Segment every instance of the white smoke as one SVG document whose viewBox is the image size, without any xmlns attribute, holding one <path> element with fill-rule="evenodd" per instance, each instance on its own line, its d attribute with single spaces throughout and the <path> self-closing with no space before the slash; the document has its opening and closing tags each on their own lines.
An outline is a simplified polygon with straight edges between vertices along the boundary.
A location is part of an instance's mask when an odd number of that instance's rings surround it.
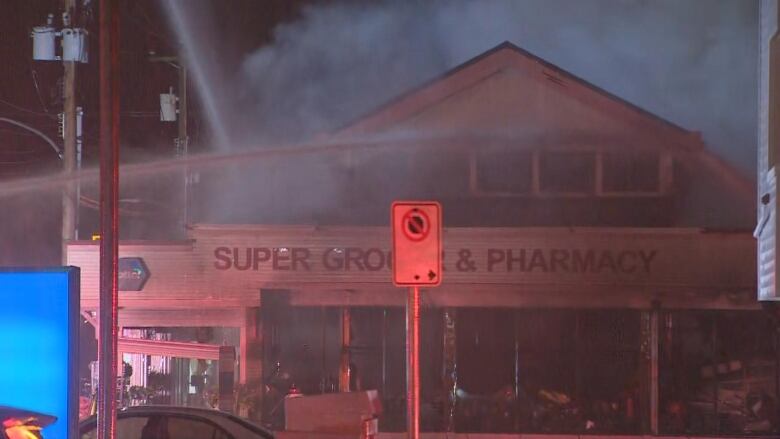
<svg viewBox="0 0 780 439">
<path fill-rule="evenodd" d="M 575 1 L 571 0 L 407 1 L 387 1 L 371 2 L 341 2 L 306 7 L 299 20 L 275 28 L 273 44 L 260 48 L 246 58 L 241 72 L 245 121 L 253 140 L 296 140 L 335 128 L 506 40 L 511 42 L 623 98 L 689 129 L 701 131 L 711 148 L 750 174 L 755 165 L 756 73 L 755 68 L 757 8 L 755 2 L 723 0 L 607 0 Z"/>
</svg>

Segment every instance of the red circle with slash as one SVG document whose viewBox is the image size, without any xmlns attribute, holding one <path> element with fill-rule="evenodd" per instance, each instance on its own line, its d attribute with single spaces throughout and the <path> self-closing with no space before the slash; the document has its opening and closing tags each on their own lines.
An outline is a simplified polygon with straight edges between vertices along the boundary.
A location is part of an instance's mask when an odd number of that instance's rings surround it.
<svg viewBox="0 0 780 439">
<path fill-rule="evenodd" d="M 413 208 L 404 214 L 401 220 L 401 227 L 404 234 L 410 241 L 418 242 L 424 240 L 429 235 L 430 229 L 430 220 L 427 214 L 423 211 L 417 208 Z"/>
</svg>

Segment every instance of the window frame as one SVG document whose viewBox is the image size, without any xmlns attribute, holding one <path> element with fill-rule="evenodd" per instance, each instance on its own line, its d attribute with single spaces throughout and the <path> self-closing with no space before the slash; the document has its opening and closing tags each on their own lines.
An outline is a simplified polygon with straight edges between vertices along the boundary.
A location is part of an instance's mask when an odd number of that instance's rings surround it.
<svg viewBox="0 0 780 439">
<path fill-rule="evenodd" d="M 570 199 L 593 198 L 656 198 L 666 196 L 672 191 L 673 183 L 673 158 L 671 152 L 664 150 L 658 151 L 658 186 L 653 190 L 638 190 L 630 191 L 608 190 L 604 187 L 604 155 L 608 152 L 615 152 L 614 149 L 590 146 L 564 147 L 548 147 L 531 149 L 531 192 L 494 191 L 480 187 L 479 164 L 479 147 L 471 148 L 468 155 L 469 161 L 469 188 L 472 196 L 490 198 L 566 198 Z M 594 173 L 593 190 L 586 192 L 573 192 L 549 190 L 542 189 L 541 180 L 541 155 L 547 152 L 568 152 L 592 152 L 594 156 Z"/>
<path fill-rule="evenodd" d="M 672 181 L 672 158 L 670 152 L 662 151 L 657 154 L 658 168 L 658 183 L 654 190 L 632 190 L 628 191 L 612 190 L 606 190 L 603 183 L 604 171 L 604 156 L 606 152 L 620 154 L 619 151 L 601 149 L 596 153 L 599 157 L 597 160 L 599 168 L 597 174 L 599 181 L 597 188 L 597 194 L 602 197 L 612 198 L 629 197 L 657 197 L 666 195 L 671 191 Z"/>
<path fill-rule="evenodd" d="M 526 197 L 535 195 L 539 193 L 538 167 L 539 163 L 537 150 L 517 149 L 523 153 L 530 154 L 531 158 L 531 179 L 530 190 L 526 192 L 519 192 L 496 190 L 480 188 L 479 157 L 482 148 L 471 148 L 468 153 L 469 165 L 469 187 L 472 194 L 484 196 L 511 197 Z M 491 144 L 486 147 L 490 148 Z"/>
</svg>

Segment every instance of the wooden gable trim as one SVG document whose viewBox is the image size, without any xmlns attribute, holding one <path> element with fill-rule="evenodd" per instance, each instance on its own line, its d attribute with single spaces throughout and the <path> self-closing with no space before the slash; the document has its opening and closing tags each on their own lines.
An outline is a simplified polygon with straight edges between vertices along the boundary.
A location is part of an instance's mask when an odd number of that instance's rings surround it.
<svg viewBox="0 0 780 439">
<path fill-rule="evenodd" d="M 587 105 L 596 107 L 619 120 L 641 129 L 643 133 L 685 149 L 701 149 L 703 144 L 698 133 L 690 131 L 647 111 L 512 44 L 507 42 L 453 69 L 441 76 L 401 96 L 351 124 L 335 132 L 332 137 L 366 134 L 381 130 L 409 119 L 424 110 L 484 80 L 502 69 L 513 67 L 528 73 L 540 81 L 548 81 L 566 87 L 568 95 Z"/>
<path fill-rule="evenodd" d="M 479 62 L 470 62 L 456 68 L 441 77 L 397 98 L 351 124 L 337 131 L 333 136 L 338 137 L 370 133 L 401 122 L 463 90 L 477 84 L 506 66 L 506 56 L 499 53 L 491 53 L 487 56 L 479 59 Z"/>
</svg>

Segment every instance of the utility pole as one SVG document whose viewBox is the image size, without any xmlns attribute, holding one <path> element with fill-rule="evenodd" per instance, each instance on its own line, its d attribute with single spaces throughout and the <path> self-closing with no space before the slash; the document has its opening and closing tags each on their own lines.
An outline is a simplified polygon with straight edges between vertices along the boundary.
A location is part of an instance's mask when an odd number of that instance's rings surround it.
<svg viewBox="0 0 780 439">
<path fill-rule="evenodd" d="M 187 129 L 187 106 L 187 70 L 186 63 L 181 61 L 181 56 L 178 65 L 179 76 L 178 119 L 177 156 L 186 160 L 188 156 L 188 149 L 189 141 Z M 189 166 L 185 163 L 184 167 L 183 186 L 183 225 L 186 229 L 190 222 L 190 214 L 189 210 L 190 204 L 190 179 Z"/>
<path fill-rule="evenodd" d="M 78 221 L 79 185 L 72 177 L 73 171 L 80 167 L 80 153 L 81 109 L 76 106 L 76 62 L 88 63 L 87 36 L 85 29 L 76 26 L 79 15 L 77 0 L 62 0 L 63 11 L 62 16 L 62 31 L 57 31 L 54 27 L 54 14 L 49 14 L 45 25 L 33 27 L 31 35 L 33 42 L 33 61 L 63 61 L 63 108 L 61 124 L 64 147 L 63 151 L 48 139 L 63 161 L 63 174 L 67 177 L 62 194 L 62 227 L 61 260 L 63 265 L 67 263 L 66 242 L 77 238 Z M 39 132 L 29 127 L 25 128 L 47 139 Z M 5 120 L 10 123 L 25 127 L 16 121 Z M 58 40 L 61 47 L 60 56 L 57 49 Z"/>
<path fill-rule="evenodd" d="M 152 53 L 149 59 L 153 62 L 161 62 L 170 65 L 178 70 L 178 97 L 170 93 L 161 95 L 161 122 L 178 120 L 178 133 L 174 143 L 177 158 L 187 160 L 189 142 L 188 133 L 188 100 L 187 95 L 188 73 L 185 61 L 182 56 L 159 56 Z M 184 162 L 182 181 L 183 188 L 182 197 L 182 225 L 185 229 L 190 223 L 190 177 L 189 166 Z M 177 104 L 177 109 L 173 108 L 173 104 Z"/>
<path fill-rule="evenodd" d="M 64 84 L 63 133 L 64 141 L 63 164 L 63 172 L 68 175 L 72 174 L 76 168 L 76 136 L 77 125 L 76 94 L 77 60 L 63 60 L 64 70 Z M 63 266 L 67 264 L 67 241 L 77 239 L 78 198 L 76 187 L 76 182 L 69 178 L 63 190 L 62 203 L 62 244 L 61 257 Z M 76 6 L 76 0 L 63 0 L 63 24 L 67 27 L 75 27 L 75 20 L 77 16 Z"/>
</svg>

